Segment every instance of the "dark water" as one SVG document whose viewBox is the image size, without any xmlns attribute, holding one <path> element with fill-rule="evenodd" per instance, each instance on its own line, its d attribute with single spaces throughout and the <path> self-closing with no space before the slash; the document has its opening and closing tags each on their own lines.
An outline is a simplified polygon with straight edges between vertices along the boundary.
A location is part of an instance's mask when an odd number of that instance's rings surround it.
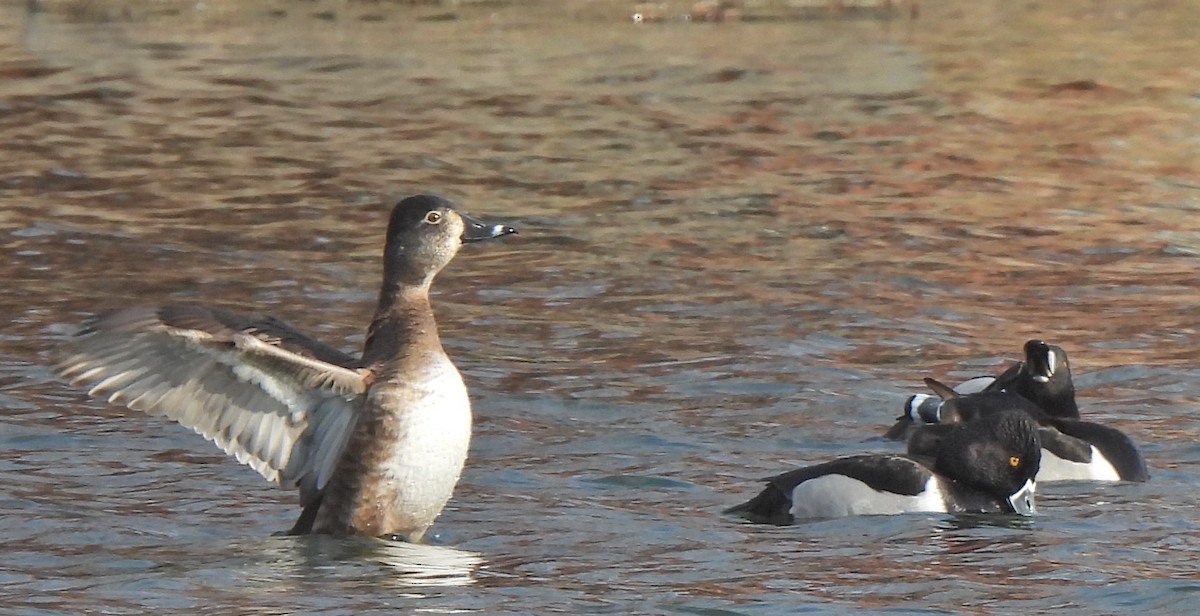
<svg viewBox="0 0 1200 616">
<path fill-rule="evenodd" d="M 1128 612 L 1190 609 L 1200 597 L 1200 540 L 1195 503 L 1200 482 L 1197 260 L 1200 253 L 1200 81 L 1197 7 L 1185 2 L 961 2 L 837 13 L 818 3 L 748 3 L 718 24 L 682 20 L 691 3 L 652 4 L 658 23 L 632 23 L 633 3 L 259 3 L 250 8 L 190 3 L 45 2 L 0 4 L 0 232 L 8 325 L 0 335 L 0 606 L 17 613 L 669 613 L 674 614 Z M 294 500 L 183 428 L 89 400 L 45 370 L 46 350 L 88 314 L 131 304 L 188 300 L 274 313 L 347 350 L 360 344 L 375 292 L 388 202 L 419 190 L 443 193 L 473 212 L 520 225 L 522 235 L 465 250 L 438 282 L 435 301 L 445 343 L 469 381 L 478 419 L 471 460 L 430 546 L 270 535 L 293 521 Z M 1040 486 L 1039 516 L 1029 519 L 920 515 L 821 521 L 783 529 L 738 525 L 718 512 L 757 490 L 756 478 L 804 462 L 893 445 L 863 441 L 881 432 L 923 375 L 957 378 L 997 370 L 1037 335 L 1071 352 L 1084 414 L 1120 428 L 1142 443 L 1154 477 L 1148 484 Z"/>
</svg>

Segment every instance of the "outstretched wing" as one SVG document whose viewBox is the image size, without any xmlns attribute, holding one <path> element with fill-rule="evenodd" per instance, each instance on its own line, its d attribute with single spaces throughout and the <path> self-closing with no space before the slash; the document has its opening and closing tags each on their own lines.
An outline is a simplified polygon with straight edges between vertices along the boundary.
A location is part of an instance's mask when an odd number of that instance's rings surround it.
<svg viewBox="0 0 1200 616">
<path fill-rule="evenodd" d="M 354 425 L 364 393 L 371 380 L 370 372 L 356 368 L 354 358 L 305 336 L 284 322 L 268 317 L 241 315 L 194 305 L 130 308 L 95 318 L 63 346 L 54 369 L 71 383 L 89 386 L 89 393 L 152 415 L 162 415 L 192 429 L 269 480 L 300 487 L 303 506 L 315 500 L 330 477 Z"/>
</svg>

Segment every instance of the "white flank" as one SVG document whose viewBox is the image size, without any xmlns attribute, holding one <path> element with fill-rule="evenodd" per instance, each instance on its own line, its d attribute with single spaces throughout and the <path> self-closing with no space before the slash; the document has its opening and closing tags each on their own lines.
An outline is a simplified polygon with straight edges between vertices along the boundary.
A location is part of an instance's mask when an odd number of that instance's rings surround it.
<svg viewBox="0 0 1200 616">
<path fill-rule="evenodd" d="M 792 495 L 793 505 L 790 512 L 796 519 L 842 517 L 856 515 L 886 515 L 913 512 L 946 512 L 946 507 L 937 477 L 930 478 L 921 494 L 914 496 L 878 491 L 855 479 L 842 475 L 831 474 L 806 481 L 794 488 Z"/>
<path fill-rule="evenodd" d="M 981 392 L 994 382 L 995 378 L 991 376 L 981 376 L 979 377 L 974 377 L 965 381 L 954 387 L 955 391 L 960 394 L 972 394 Z"/>
<path fill-rule="evenodd" d="M 1091 445 L 1091 463 L 1072 462 L 1059 457 L 1047 449 L 1043 449 L 1039 470 L 1036 478 L 1038 482 L 1077 481 L 1119 481 L 1120 477 L 1116 470 L 1095 447 Z"/>
</svg>

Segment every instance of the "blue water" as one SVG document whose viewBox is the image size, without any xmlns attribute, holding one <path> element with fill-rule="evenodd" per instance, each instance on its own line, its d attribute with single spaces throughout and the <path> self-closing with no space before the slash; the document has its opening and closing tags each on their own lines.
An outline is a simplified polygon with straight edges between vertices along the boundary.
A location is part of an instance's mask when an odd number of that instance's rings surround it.
<svg viewBox="0 0 1200 616">
<path fill-rule="evenodd" d="M 22 614 L 135 613 L 833 614 L 1098 613 L 1187 611 L 1200 595 L 1200 541 L 1193 498 L 1200 486 L 1195 272 L 1200 235 L 1196 89 L 1178 58 L 1200 56 L 1189 6 L 1113 7 L 1071 1 L 1044 6 L 959 2 L 853 11 L 746 1 L 720 24 L 685 18 L 691 3 L 658 4 L 655 23 L 634 23 L 625 2 L 388 4 L 307 2 L 243 7 L 212 3 L 6 3 L 0 6 L 0 221 L 8 326 L 0 335 L 0 609 Z M 358 347 L 375 297 L 386 211 L 398 194 L 441 192 L 472 212 L 519 225 L 521 235 L 465 249 L 436 283 L 434 300 L 446 348 L 466 376 L 476 410 L 476 435 L 464 477 L 426 547 L 323 537 L 272 537 L 295 520 L 295 499 L 183 428 L 91 399 L 47 372 L 48 349 L 90 313 L 136 304 L 186 300 L 276 314 L 340 348 Z M 760 477 L 837 455 L 898 447 L 877 439 L 925 375 L 952 380 L 1003 369 L 1031 336 L 1061 344 L 1071 355 L 1084 415 L 1122 429 L 1142 445 L 1153 475 L 1147 484 L 1039 485 L 1038 517 L 915 515 L 816 521 L 782 529 L 741 524 L 718 513 L 758 491 Z"/>
</svg>

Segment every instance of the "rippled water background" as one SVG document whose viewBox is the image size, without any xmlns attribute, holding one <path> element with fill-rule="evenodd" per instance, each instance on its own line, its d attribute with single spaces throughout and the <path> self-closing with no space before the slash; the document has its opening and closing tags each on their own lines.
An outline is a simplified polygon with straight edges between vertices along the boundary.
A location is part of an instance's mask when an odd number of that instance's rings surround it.
<svg viewBox="0 0 1200 616">
<path fill-rule="evenodd" d="M 952 1 L 836 13 L 820 2 L 746 1 L 716 24 L 689 3 L 568 2 L 400 3 L 359 2 L 46 2 L 0 2 L 0 225 L 6 328 L 0 336 L 0 609 L 23 613 L 640 613 L 693 614 L 1117 612 L 1191 609 L 1200 597 L 1200 450 L 1197 268 L 1200 252 L 1200 8 L 1187 0 L 1035 3 Z M 429 546 L 269 535 L 292 524 L 295 500 L 180 427 L 89 400 L 49 375 L 46 350 L 89 314 L 132 304 L 187 300 L 274 313 L 340 347 L 357 348 L 374 302 L 386 211 L 395 197 L 422 190 L 446 194 L 472 212 L 519 225 L 522 235 L 467 248 L 438 282 L 435 302 L 445 343 L 472 387 L 478 426 L 467 471 Z M 923 515 L 825 521 L 778 529 L 738 524 L 718 512 L 758 490 L 757 478 L 805 462 L 894 445 L 874 441 L 924 375 L 960 378 L 1001 368 L 1029 337 L 1045 337 L 1071 352 L 1084 415 L 1122 428 L 1142 444 L 1154 476 L 1148 484 L 1040 486 L 1040 515 L 1031 520 Z"/>
</svg>

